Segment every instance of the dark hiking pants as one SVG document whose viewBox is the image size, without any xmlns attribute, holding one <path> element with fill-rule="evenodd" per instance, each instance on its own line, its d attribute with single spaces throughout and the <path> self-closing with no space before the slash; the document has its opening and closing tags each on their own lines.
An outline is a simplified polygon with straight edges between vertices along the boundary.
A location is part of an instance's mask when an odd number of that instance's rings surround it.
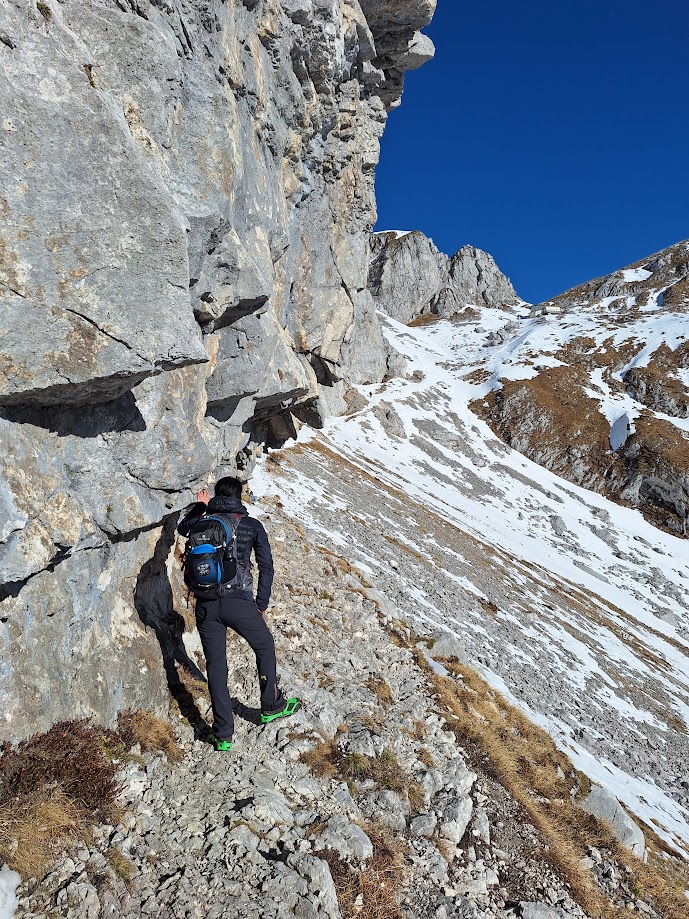
<svg viewBox="0 0 689 919">
<path fill-rule="evenodd" d="M 253 601 L 225 597 L 220 599 L 198 599 L 196 605 L 196 620 L 206 660 L 208 682 L 214 718 L 212 730 L 217 739 L 231 739 L 234 728 L 233 708 L 228 688 L 228 670 L 226 648 L 226 629 L 230 628 L 246 640 L 256 655 L 262 711 L 275 710 L 282 698 L 277 684 L 275 648 L 272 634 Z"/>
</svg>

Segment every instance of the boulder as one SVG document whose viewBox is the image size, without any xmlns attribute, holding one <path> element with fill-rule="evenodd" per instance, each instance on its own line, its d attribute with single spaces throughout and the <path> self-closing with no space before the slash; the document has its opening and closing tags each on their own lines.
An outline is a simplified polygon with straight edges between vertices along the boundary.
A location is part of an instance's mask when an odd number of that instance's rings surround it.
<svg viewBox="0 0 689 919">
<path fill-rule="evenodd" d="M 645 849 L 645 840 L 643 832 L 633 821 L 616 798 L 606 789 L 600 786 L 594 786 L 588 795 L 579 802 L 580 806 L 589 813 L 597 817 L 608 825 L 620 842 L 639 858 L 643 857 Z"/>
</svg>

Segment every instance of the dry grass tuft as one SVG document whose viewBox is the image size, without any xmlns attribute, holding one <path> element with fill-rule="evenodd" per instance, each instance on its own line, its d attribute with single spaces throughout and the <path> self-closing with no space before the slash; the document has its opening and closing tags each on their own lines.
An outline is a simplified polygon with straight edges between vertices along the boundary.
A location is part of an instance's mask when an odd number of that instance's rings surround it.
<svg viewBox="0 0 689 919">
<path fill-rule="evenodd" d="M 124 743 L 129 747 L 133 746 L 138 742 L 143 752 L 161 752 L 165 754 L 170 762 L 179 762 L 185 755 L 173 737 L 171 724 L 162 720 L 151 713 L 143 710 L 138 710 L 121 713 L 118 718 L 118 732 Z"/>
<path fill-rule="evenodd" d="M 356 752 L 345 753 L 339 746 L 336 739 L 323 741 L 302 754 L 300 759 L 318 777 L 332 778 L 337 776 L 349 783 L 371 779 L 380 788 L 394 791 L 408 798 L 412 807 L 418 807 L 423 798 L 422 790 L 401 765 L 392 751 L 386 748 L 379 756 L 371 757 Z"/>
<path fill-rule="evenodd" d="M 404 727 L 402 730 L 410 736 L 419 741 L 424 740 L 427 731 L 425 721 L 419 718 L 414 721 L 412 728 Z"/>
<path fill-rule="evenodd" d="M 300 759 L 317 777 L 332 778 L 340 774 L 340 764 L 342 752 L 333 738 L 319 743 L 313 748 L 301 754 Z"/>
<path fill-rule="evenodd" d="M 116 847 L 110 847 L 105 853 L 106 858 L 110 864 L 114 872 L 123 880 L 127 883 L 131 879 L 134 869 L 132 862 Z"/>
<path fill-rule="evenodd" d="M 365 715 L 361 717 L 361 723 L 364 724 L 371 733 L 377 736 L 382 735 L 384 727 L 384 717 L 379 711 L 374 713 Z"/>
<path fill-rule="evenodd" d="M 423 747 L 416 751 L 417 758 L 429 769 L 434 768 L 435 764 L 432 756 L 427 748 Z"/>
<path fill-rule="evenodd" d="M 192 699 L 202 698 L 210 707 L 210 696 L 207 681 L 195 678 L 185 667 L 178 667 L 177 670 L 180 682 Z"/>
<path fill-rule="evenodd" d="M 118 823 L 123 817 L 117 801 L 120 787 L 117 777 L 118 763 L 142 760 L 128 751 L 133 744 L 140 743 L 143 750 L 165 752 L 172 761 L 181 759 L 181 751 L 172 738 L 169 726 L 147 712 L 131 712 L 120 715 L 118 732 L 98 727 L 86 720 L 71 721 L 54 725 L 48 732 L 25 740 L 15 748 L 5 745 L 0 752 L 0 862 L 6 862 L 23 877 L 40 876 L 60 848 L 76 838 L 88 839 L 89 826 L 99 822 Z"/>
<path fill-rule="evenodd" d="M 358 873 L 331 848 L 314 853 L 328 863 L 337 895 L 341 913 L 344 919 L 404 919 L 399 906 L 400 892 L 407 880 L 408 874 L 404 859 L 407 850 L 404 841 L 397 837 L 384 825 L 377 823 L 369 823 L 361 826 L 373 844 L 373 858 Z"/>
<path fill-rule="evenodd" d="M 417 328 L 422 327 L 436 323 L 440 318 L 437 313 L 429 312 L 430 313 L 425 313 L 406 324 L 411 328 Z"/>
<path fill-rule="evenodd" d="M 313 855 L 327 862 L 334 885 L 341 914 L 344 919 L 350 919 L 355 916 L 364 916 L 357 901 L 360 894 L 360 876 L 347 862 L 342 859 L 336 850 L 328 848 L 315 851 Z"/>
<path fill-rule="evenodd" d="M 385 705 L 390 705 L 393 701 L 393 694 L 390 686 L 384 678 L 371 675 L 366 680 L 365 686 Z"/>
<path fill-rule="evenodd" d="M 6 801 L 0 808 L 0 861 L 5 861 L 23 877 L 39 877 L 49 863 L 54 853 L 65 840 L 79 834 L 84 825 L 84 813 L 68 796 L 57 788 L 34 797 L 24 796 L 13 801 Z"/>
<path fill-rule="evenodd" d="M 499 782 L 524 809 L 548 847 L 546 855 L 571 886 L 574 897 L 590 916 L 613 919 L 627 915 L 627 911 L 613 906 L 596 885 L 593 875 L 581 863 L 589 845 L 609 850 L 614 858 L 629 869 L 637 896 L 649 903 L 666 919 L 685 919 L 688 907 L 682 890 L 689 884 L 689 870 L 680 860 L 659 852 L 658 842 L 648 833 L 649 861 L 646 865 L 620 845 L 607 826 L 578 808 L 574 800 L 591 786 L 587 777 L 575 771 L 566 756 L 557 749 L 549 735 L 531 722 L 472 670 L 453 658 L 441 660 L 455 678 L 438 676 L 430 671 L 420 652 L 412 648 L 418 663 L 425 671 L 450 727 L 460 743 L 481 757 L 483 768 Z"/>
<path fill-rule="evenodd" d="M 73 721 L 56 725 L 47 732 L 24 741 L 16 748 L 5 747 L 0 758 L 0 858 L 24 876 L 37 875 L 47 866 L 57 849 L 68 837 L 82 835 L 90 822 L 119 820 L 120 812 L 116 802 L 119 787 L 116 776 L 117 767 L 104 751 L 104 746 L 117 746 L 118 738 L 114 732 L 96 728 L 86 721 Z"/>
</svg>

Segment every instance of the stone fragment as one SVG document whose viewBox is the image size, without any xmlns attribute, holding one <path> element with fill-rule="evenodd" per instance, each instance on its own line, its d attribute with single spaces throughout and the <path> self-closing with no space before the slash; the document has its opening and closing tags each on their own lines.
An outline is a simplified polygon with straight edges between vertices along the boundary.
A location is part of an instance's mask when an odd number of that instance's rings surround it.
<svg viewBox="0 0 689 919">
<path fill-rule="evenodd" d="M 645 850 L 645 840 L 643 832 L 632 820 L 616 798 L 608 791 L 600 786 L 594 786 L 590 792 L 579 804 L 585 810 L 607 823 L 620 842 L 632 851 L 637 857 L 642 858 Z"/>
<path fill-rule="evenodd" d="M 437 823 L 437 818 L 435 814 L 431 813 L 422 814 L 412 819 L 410 826 L 410 832 L 413 837 L 431 837 L 436 829 Z"/>
<path fill-rule="evenodd" d="M 566 919 L 568 914 L 559 908 L 542 903 L 536 902 L 521 902 L 520 905 L 522 919 Z"/>
<path fill-rule="evenodd" d="M 409 43 L 407 51 L 401 58 L 401 62 L 405 70 L 414 70 L 433 59 L 435 52 L 435 47 L 433 42 L 430 37 L 420 32 L 416 32 Z"/>
<path fill-rule="evenodd" d="M 443 838 L 457 845 L 461 842 L 472 815 L 473 809 L 473 803 L 471 798 L 467 796 L 462 798 L 453 798 L 444 806 L 439 834 Z"/>
<path fill-rule="evenodd" d="M 360 862 L 371 858 L 373 854 L 373 844 L 361 827 L 348 821 L 345 817 L 337 815 L 329 819 L 325 829 L 317 838 L 314 844 L 316 849 L 323 848 L 332 848 L 346 858 L 350 858 Z"/>
</svg>

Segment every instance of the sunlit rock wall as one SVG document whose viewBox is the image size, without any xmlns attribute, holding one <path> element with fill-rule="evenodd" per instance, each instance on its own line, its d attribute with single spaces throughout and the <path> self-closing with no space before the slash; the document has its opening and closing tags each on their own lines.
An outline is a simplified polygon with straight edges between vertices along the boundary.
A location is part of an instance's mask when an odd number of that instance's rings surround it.
<svg viewBox="0 0 689 919">
<path fill-rule="evenodd" d="M 295 417 L 317 425 L 325 414 L 340 411 L 347 384 L 380 380 L 388 370 L 388 356 L 367 288 L 369 234 L 375 219 L 374 172 L 387 113 L 400 102 L 403 73 L 432 57 L 432 43 L 419 31 L 432 17 L 436 0 L 44 0 L 1 0 L 0 5 L 0 167 L 0 438 L 0 737 L 16 739 L 61 719 L 92 714 L 108 721 L 124 706 L 161 706 L 178 665 L 188 664 L 174 594 L 179 577 L 172 550 L 175 520 L 198 486 L 223 472 L 247 473 L 262 443 L 278 443 L 294 431 Z"/>
</svg>

